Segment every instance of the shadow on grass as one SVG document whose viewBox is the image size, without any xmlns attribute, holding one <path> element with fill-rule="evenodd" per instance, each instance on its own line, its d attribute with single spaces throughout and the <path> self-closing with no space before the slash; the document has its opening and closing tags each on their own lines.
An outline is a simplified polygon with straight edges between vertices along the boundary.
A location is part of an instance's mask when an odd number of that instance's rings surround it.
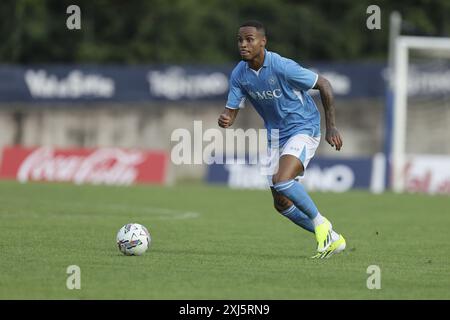
<svg viewBox="0 0 450 320">
<path fill-rule="evenodd" d="M 289 254 L 271 253 L 249 252 L 232 252 L 214 251 L 197 249 L 193 248 L 187 249 L 171 249 L 167 250 L 155 249 L 148 253 L 154 252 L 158 254 L 167 255 L 184 255 L 207 256 L 227 257 L 242 258 L 251 258 L 255 257 L 265 259 L 299 259 L 299 258 L 303 259 L 310 258 L 310 255 L 302 253 L 297 255 Z"/>
</svg>

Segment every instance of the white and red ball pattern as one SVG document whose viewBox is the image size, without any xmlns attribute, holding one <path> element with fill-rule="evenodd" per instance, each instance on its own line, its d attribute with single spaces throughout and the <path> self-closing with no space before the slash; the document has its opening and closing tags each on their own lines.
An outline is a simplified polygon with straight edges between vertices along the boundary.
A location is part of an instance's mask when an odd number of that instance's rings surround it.
<svg viewBox="0 0 450 320">
<path fill-rule="evenodd" d="M 151 238 L 149 233 L 147 229 L 143 225 L 136 223 L 130 223 L 125 225 L 121 228 L 117 234 L 117 245 L 120 251 L 124 254 L 129 256 L 134 255 L 138 256 L 143 254 L 147 251 L 150 246 L 151 242 Z"/>
</svg>

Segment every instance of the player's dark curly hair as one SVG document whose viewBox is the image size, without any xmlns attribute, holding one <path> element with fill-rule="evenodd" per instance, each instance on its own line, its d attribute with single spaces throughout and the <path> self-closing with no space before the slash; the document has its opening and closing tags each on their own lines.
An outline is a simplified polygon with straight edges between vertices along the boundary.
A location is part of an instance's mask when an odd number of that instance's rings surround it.
<svg viewBox="0 0 450 320">
<path fill-rule="evenodd" d="M 260 33 L 265 36 L 266 34 L 266 29 L 262 23 L 256 20 L 248 20 L 240 25 L 240 27 L 255 27 L 258 32 L 262 32 Z"/>
</svg>

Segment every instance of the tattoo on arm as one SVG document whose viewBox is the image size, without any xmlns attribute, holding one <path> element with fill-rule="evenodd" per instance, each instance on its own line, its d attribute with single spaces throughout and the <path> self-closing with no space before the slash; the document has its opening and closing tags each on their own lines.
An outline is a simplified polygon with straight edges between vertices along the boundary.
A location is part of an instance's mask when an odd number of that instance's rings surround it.
<svg viewBox="0 0 450 320">
<path fill-rule="evenodd" d="M 330 128 L 335 127 L 335 112 L 334 99 L 331 85 L 328 80 L 323 77 L 319 75 L 314 89 L 318 89 L 320 92 L 321 99 L 325 112 L 326 128 Z"/>
</svg>

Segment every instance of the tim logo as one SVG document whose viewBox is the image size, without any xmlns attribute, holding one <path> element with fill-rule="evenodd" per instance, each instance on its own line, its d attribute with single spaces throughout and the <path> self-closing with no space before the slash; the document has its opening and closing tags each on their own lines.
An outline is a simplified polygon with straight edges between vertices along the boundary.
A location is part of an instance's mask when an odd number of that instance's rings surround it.
<svg viewBox="0 0 450 320">
<path fill-rule="evenodd" d="M 280 98 L 282 95 L 281 89 L 274 89 L 276 90 L 258 91 L 255 92 L 251 91 L 250 90 L 249 94 L 253 99 L 258 100 L 268 100 L 276 98 Z"/>
</svg>

